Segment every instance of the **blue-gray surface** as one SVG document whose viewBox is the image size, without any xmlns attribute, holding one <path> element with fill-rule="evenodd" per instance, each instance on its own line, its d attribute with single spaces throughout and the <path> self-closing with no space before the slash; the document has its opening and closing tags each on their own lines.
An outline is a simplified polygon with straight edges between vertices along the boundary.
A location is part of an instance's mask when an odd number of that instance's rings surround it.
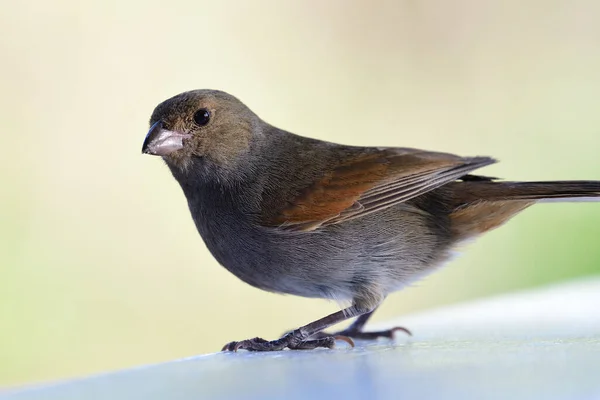
<svg viewBox="0 0 600 400">
<path fill-rule="evenodd" d="M 400 335 L 394 344 L 384 340 L 370 345 L 361 342 L 352 350 L 340 344 L 339 349 L 301 352 L 249 353 L 245 352 L 212 354 L 43 387 L 27 389 L 6 395 L 2 399 L 213 399 L 440 399 L 600 399 L 600 280 L 589 280 L 538 291 L 516 294 L 402 318 L 402 323 L 415 331 L 415 337 L 409 340 Z"/>
</svg>

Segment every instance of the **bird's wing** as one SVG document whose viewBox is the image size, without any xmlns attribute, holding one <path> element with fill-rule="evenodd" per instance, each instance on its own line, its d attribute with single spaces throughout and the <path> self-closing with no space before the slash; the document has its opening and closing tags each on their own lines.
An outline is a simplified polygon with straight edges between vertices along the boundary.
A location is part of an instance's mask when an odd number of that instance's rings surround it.
<svg viewBox="0 0 600 400">
<path fill-rule="evenodd" d="M 493 159 L 486 157 L 460 157 L 452 154 L 432 152 L 406 148 L 383 148 L 373 152 L 345 156 L 339 163 L 325 172 L 322 177 L 303 189 L 281 209 L 268 218 L 267 225 L 295 231 L 311 231 L 323 226 L 335 224 L 372 213 L 406 201 L 464 176 L 476 169 L 494 163 Z"/>
</svg>

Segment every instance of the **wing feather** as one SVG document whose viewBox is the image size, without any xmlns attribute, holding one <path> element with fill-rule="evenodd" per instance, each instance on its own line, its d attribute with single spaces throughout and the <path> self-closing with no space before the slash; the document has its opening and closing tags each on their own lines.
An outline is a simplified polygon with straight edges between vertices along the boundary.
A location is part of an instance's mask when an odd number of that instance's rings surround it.
<svg viewBox="0 0 600 400">
<path fill-rule="evenodd" d="M 370 214 L 404 202 L 464 176 L 476 169 L 496 162 L 488 157 L 461 157 L 446 153 L 428 152 L 416 149 L 398 148 L 385 148 L 371 153 L 348 156 L 325 173 L 322 178 L 307 187 L 291 200 L 268 221 L 268 225 L 281 227 L 289 230 L 310 231 L 326 225 L 336 224 Z"/>
</svg>

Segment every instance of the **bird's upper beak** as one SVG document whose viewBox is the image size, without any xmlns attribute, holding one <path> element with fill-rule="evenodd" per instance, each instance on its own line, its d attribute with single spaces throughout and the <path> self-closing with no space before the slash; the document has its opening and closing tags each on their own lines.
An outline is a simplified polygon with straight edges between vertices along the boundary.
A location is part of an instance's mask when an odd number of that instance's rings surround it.
<svg viewBox="0 0 600 400">
<path fill-rule="evenodd" d="M 163 125 L 162 121 L 158 121 L 153 124 L 147 134 L 142 147 L 142 153 L 161 156 L 166 156 L 175 151 L 183 148 L 183 139 L 191 138 L 191 135 L 163 129 Z"/>
</svg>

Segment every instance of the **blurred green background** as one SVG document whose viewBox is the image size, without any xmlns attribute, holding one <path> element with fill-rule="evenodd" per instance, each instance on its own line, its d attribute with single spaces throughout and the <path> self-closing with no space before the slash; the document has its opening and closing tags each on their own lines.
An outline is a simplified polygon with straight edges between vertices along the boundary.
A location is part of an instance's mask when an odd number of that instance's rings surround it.
<svg viewBox="0 0 600 400">
<path fill-rule="evenodd" d="M 303 135 L 357 145 L 410 146 L 469 155 L 492 155 L 503 161 L 481 172 L 514 180 L 571 179 L 600 179 L 600 1 L 547 1 L 543 0 L 493 2 L 473 0 L 335 1 L 211 1 L 187 0 L 123 2 L 37 1 L 3 2 L 0 11 L 0 111 L 2 154 L 0 158 L 0 385 L 13 385 L 71 377 L 218 350 L 227 341 L 255 336 L 272 337 L 337 309 L 336 303 L 264 293 L 237 280 L 214 261 L 196 233 L 180 188 L 159 159 L 139 154 L 153 106 L 178 92 L 198 88 L 218 88 L 236 95 L 268 122 Z M 391 296 L 373 319 L 381 321 L 402 313 L 600 272 L 600 204 L 546 204 L 529 209 L 502 228 L 477 241 L 450 266 L 402 292 Z"/>
</svg>

